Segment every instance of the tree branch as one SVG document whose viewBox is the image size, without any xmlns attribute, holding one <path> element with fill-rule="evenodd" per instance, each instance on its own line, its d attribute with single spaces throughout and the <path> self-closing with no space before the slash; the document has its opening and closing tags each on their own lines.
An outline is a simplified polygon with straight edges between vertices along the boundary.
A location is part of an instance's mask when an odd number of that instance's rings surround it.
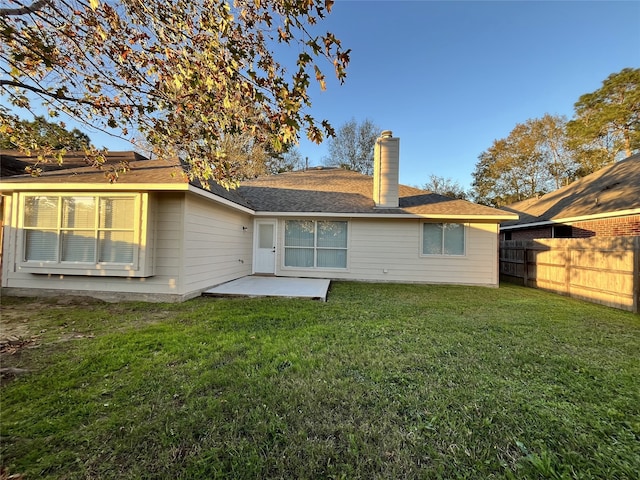
<svg viewBox="0 0 640 480">
<path fill-rule="evenodd" d="M 20 8 L 4 8 L 0 9 L 0 17 L 16 16 L 20 16 L 36 12 L 43 8 L 47 4 L 51 2 L 51 0 L 38 0 L 28 6 L 24 6 Z"/>
<path fill-rule="evenodd" d="M 72 97 L 55 92 L 51 92 L 46 90 L 23 83 L 10 80 L 4 80 L 0 79 L 0 87 L 7 86 L 11 86 L 28 90 L 39 95 L 61 101 L 71 102 L 81 104 L 96 106 L 96 101 L 83 98 L 78 98 Z M 132 103 L 131 107 L 139 107 L 145 105 Z M 122 105 L 116 104 L 112 104 L 111 107 L 117 108 Z"/>
<path fill-rule="evenodd" d="M 0 87 L 5 86 L 11 86 L 31 91 L 39 95 L 52 98 L 59 100 L 68 101 L 77 103 L 81 103 L 91 105 L 95 105 L 95 102 L 80 98 L 76 98 L 63 95 L 57 93 L 53 93 L 43 89 L 19 82 L 14 81 L 10 80 L 0 80 Z"/>
</svg>

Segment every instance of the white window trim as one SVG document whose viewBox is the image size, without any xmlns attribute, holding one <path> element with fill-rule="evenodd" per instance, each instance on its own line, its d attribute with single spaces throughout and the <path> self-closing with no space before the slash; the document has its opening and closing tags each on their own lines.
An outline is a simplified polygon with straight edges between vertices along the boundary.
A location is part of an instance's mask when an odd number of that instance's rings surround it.
<svg viewBox="0 0 640 480">
<path fill-rule="evenodd" d="M 420 242 L 419 247 L 420 257 L 431 258 L 442 258 L 461 259 L 467 257 L 468 247 L 467 243 L 468 239 L 468 228 L 469 224 L 460 222 L 420 222 Z M 424 253 L 423 249 L 424 241 L 424 224 L 455 224 L 462 225 L 464 230 L 464 252 L 462 255 L 448 254 L 443 253 L 439 254 L 432 254 Z M 444 248 L 444 237 L 443 240 L 443 246 Z"/>
<path fill-rule="evenodd" d="M 344 272 L 349 270 L 350 254 L 349 256 L 351 236 L 350 234 L 351 230 L 350 221 L 341 219 L 324 219 L 320 220 L 299 218 L 284 219 L 282 239 L 283 248 L 282 261 L 282 269 L 296 271 L 310 270 L 317 271 L 329 271 Z M 345 223 L 347 230 L 347 238 L 346 247 L 318 247 L 317 243 L 318 228 L 317 227 L 318 222 L 338 222 Z M 309 221 L 314 223 L 314 247 L 286 246 L 286 221 L 300 221 L 304 222 Z M 299 249 L 313 249 L 314 253 L 314 266 L 309 267 L 285 266 L 286 248 Z M 322 250 L 344 250 L 346 253 L 346 263 L 345 267 L 317 267 L 317 252 L 318 248 Z"/>
<path fill-rule="evenodd" d="M 19 256 L 17 260 L 17 267 L 20 272 L 38 274 L 58 274 L 92 276 L 141 277 L 148 277 L 153 275 L 153 262 L 148 248 L 150 237 L 149 228 L 150 224 L 149 219 L 150 213 L 148 193 L 128 192 L 124 193 L 116 192 L 31 192 L 20 194 L 18 219 L 18 236 Z M 98 206 L 101 198 L 108 198 L 123 197 L 134 198 L 134 211 L 130 214 L 135 217 L 133 241 L 134 247 L 132 263 L 90 262 L 62 262 L 59 257 L 57 261 L 26 260 L 26 239 L 24 223 L 26 198 L 35 196 L 48 196 L 61 198 L 68 197 L 94 197 Z M 56 229 L 61 230 L 60 219 L 59 217 Z M 97 226 L 95 232 L 102 231 Z"/>
</svg>

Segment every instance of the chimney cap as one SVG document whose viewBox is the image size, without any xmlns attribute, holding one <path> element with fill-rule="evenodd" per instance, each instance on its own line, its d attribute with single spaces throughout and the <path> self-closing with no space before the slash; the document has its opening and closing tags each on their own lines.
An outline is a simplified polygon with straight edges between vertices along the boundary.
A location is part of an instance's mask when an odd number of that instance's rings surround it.
<svg viewBox="0 0 640 480">
<path fill-rule="evenodd" d="M 381 133 L 381 138 L 392 138 L 392 131 L 390 130 L 383 130 Z"/>
</svg>

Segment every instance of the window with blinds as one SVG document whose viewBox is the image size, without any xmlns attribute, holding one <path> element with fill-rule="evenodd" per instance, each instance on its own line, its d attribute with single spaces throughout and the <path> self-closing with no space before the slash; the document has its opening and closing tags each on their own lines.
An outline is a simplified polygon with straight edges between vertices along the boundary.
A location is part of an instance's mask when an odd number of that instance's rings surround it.
<svg viewBox="0 0 640 480">
<path fill-rule="evenodd" d="M 23 224 L 24 236 L 23 261 L 45 263 L 49 265 L 64 264 L 115 264 L 130 265 L 134 263 L 137 248 L 135 219 L 136 203 L 136 196 L 111 196 L 89 195 L 74 196 L 52 195 L 34 195 L 24 197 L 24 211 Z"/>
<path fill-rule="evenodd" d="M 287 220 L 285 224 L 284 267 L 315 268 L 347 268 L 347 221 L 333 221 Z"/>
<path fill-rule="evenodd" d="M 465 256 L 465 228 L 464 224 L 452 223 L 424 223 L 422 234 L 422 255 L 438 255 L 461 256 Z"/>
</svg>

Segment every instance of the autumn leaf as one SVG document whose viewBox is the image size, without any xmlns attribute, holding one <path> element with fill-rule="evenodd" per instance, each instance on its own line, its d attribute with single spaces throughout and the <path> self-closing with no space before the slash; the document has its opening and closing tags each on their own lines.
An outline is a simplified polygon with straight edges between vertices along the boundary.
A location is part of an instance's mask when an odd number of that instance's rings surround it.
<svg viewBox="0 0 640 480">
<path fill-rule="evenodd" d="M 310 77 L 313 73 L 323 91 L 327 86 L 322 66 L 328 65 L 343 82 L 349 54 L 332 33 L 310 38 L 306 27 L 321 20 L 334 4 L 329 0 L 237 0 L 233 2 L 218 0 L 146 0 L 142 2 L 40 2 L 39 11 L 4 18 L 0 36 L 9 79 L 0 78 L 2 124 L 16 127 L 20 121 L 3 110 L 5 104 L 30 109 L 33 102 L 43 103 L 47 110 L 64 112 L 77 120 L 99 128 L 119 129 L 123 137 L 132 126 L 145 139 L 153 156 L 183 155 L 192 178 L 232 185 L 242 169 L 226 167 L 219 152 L 231 147 L 223 142 L 244 131 L 268 151 L 285 150 L 297 141 L 303 130 L 315 141 L 321 141 L 327 129 L 304 111 L 310 106 Z M 276 40 L 304 45 L 303 53 L 273 51 L 272 31 Z M 297 60 L 297 69 L 290 73 L 282 66 Z M 28 135 L 24 134 L 21 148 L 31 148 Z"/>
<path fill-rule="evenodd" d="M 326 84 L 325 77 L 320 70 L 319 67 L 316 66 L 314 67 L 315 71 L 316 79 L 319 83 L 322 91 L 326 90 Z"/>
</svg>

